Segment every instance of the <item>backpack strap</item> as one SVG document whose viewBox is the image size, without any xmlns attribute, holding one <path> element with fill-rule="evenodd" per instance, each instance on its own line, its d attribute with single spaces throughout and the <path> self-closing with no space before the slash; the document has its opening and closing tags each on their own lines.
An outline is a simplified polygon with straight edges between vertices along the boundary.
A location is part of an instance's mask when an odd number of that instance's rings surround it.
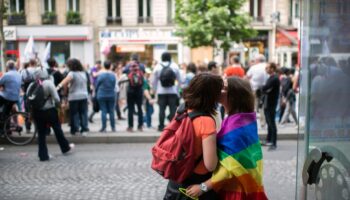
<svg viewBox="0 0 350 200">
<path fill-rule="evenodd" d="M 189 112 L 188 115 L 191 120 L 193 120 L 198 117 L 201 116 L 207 116 L 211 117 L 212 116 L 208 113 L 200 111 L 191 111 L 193 112 Z"/>
</svg>

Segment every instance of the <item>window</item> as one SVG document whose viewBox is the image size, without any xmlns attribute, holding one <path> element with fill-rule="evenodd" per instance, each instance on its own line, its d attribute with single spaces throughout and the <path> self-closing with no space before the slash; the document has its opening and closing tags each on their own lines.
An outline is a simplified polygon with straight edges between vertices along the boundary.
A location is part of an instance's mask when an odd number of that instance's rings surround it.
<svg viewBox="0 0 350 200">
<path fill-rule="evenodd" d="M 250 14 L 256 22 L 257 21 L 262 21 L 262 4 L 261 0 L 250 0 Z"/>
<path fill-rule="evenodd" d="M 80 6 L 79 2 L 80 4 L 79 0 L 68 0 L 68 11 L 72 11 L 77 12 L 79 11 L 79 6 Z"/>
<path fill-rule="evenodd" d="M 55 12 L 55 0 L 44 0 L 44 12 Z"/>
<path fill-rule="evenodd" d="M 295 18 L 299 18 L 300 17 L 299 12 L 299 2 L 295 2 L 294 7 L 294 16 Z"/>
<path fill-rule="evenodd" d="M 137 1 L 139 2 L 139 17 L 145 17 L 143 18 L 150 17 L 151 17 L 151 0 L 141 0 Z"/>
<path fill-rule="evenodd" d="M 25 10 L 24 3 L 25 0 L 10 0 L 10 5 L 9 3 L 10 8 L 11 9 L 9 9 L 11 13 L 18 13 Z"/>
<path fill-rule="evenodd" d="M 175 1 L 173 0 L 168 0 L 167 3 L 167 17 L 168 23 L 173 23 L 173 22 L 175 15 Z"/>
<path fill-rule="evenodd" d="M 120 17 L 121 15 L 121 4 L 120 0 L 108 0 L 108 8 L 107 6 L 108 12 L 108 17 Z"/>
</svg>

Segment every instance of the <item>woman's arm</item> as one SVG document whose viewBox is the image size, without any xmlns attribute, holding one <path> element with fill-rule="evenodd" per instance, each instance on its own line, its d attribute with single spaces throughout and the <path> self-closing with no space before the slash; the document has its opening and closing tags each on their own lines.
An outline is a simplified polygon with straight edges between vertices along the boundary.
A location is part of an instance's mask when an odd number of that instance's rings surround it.
<svg viewBox="0 0 350 200">
<path fill-rule="evenodd" d="M 194 185 L 189 186 L 186 190 L 186 193 L 188 196 L 195 197 L 195 198 L 198 197 L 204 193 L 200 188 L 200 185 L 198 184 Z M 209 191 L 213 188 L 213 184 L 211 180 L 212 179 L 209 179 L 203 183 L 207 186 L 208 191 Z"/>
<path fill-rule="evenodd" d="M 58 85 L 56 88 L 56 90 L 59 90 L 60 89 L 67 84 L 73 79 L 71 75 L 68 74 Z"/>
<path fill-rule="evenodd" d="M 202 141 L 203 152 L 203 156 L 204 164 L 207 170 L 211 172 L 214 171 L 217 165 L 218 161 L 216 143 L 216 134 L 211 134 L 213 135 L 210 135 L 204 139 Z"/>
</svg>

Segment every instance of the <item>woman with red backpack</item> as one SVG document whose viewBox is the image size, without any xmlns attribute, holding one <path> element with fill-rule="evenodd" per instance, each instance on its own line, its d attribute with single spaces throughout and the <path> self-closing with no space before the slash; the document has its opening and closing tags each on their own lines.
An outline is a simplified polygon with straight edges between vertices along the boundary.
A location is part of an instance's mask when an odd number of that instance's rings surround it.
<svg viewBox="0 0 350 200">
<path fill-rule="evenodd" d="M 212 116 L 216 114 L 216 106 L 220 96 L 221 90 L 223 87 L 223 81 L 221 77 L 207 73 L 203 73 L 194 77 L 184 91 L 183 97 L 185 102 L 185 106 L 189 115 L 192 113 L 202 113 L 191 119 L 194 132 L 194 154 L 193 159 L 194 167 L 191 174 L 179 183 L 172 180 L 169 180 L 166 193 L 163 200 L 169 200 L 188 199 L 185 195 L 180 192 L 181 188 L 185 188 L 194 184 L 199 184 L 210 178 L 214 169 L 217 167 L 218 159 L 216 152 L 216 122 Z M 210 191 L 201 196 L 200 200 L 208 199 L 213 200 L 217 199 L 217 195 L 214 191 Z M 169 127 L 166 127 L 163 131 L 167 131 Z M 175 120 L 176 116 L 173 120 Z"/>
</svg>

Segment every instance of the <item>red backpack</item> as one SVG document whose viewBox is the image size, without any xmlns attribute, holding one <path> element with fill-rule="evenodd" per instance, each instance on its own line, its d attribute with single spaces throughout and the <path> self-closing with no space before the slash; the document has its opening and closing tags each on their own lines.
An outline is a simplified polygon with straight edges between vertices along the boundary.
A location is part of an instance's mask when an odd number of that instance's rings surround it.
<svg viewBox="0 0 350 200">
<path fill-rule="evenodd" d="M 144 75 L 140 68 L 138 63 L 136 62 L 132 62 L 130 66 L 130 71 L 128 75 L 129 83 L 130 83 L 129 86 L 133 88 L 141 88 L 143 85 L 143 77 Z"/>
<path fill-rule="evenodd" d="M 209 114 L 198 112 L 187 112 L 183 105 L 182 108 L 179 108 L 175 117 L 170 123 L 164 130 L 155 145 L 152 149 L 153 158 L 151 167 L 154 170 L 166 179 L 169 179 L 178 183 L 181 183 L 187 178 L 191 175 L 196 165 L 198 164 L 202 157 L 198 158 L 195 157 L 194 149 L 195 145 L 195 134 L 192 122 L 192 120 L 199 116 L 210 116 Z"/>
</svg>

